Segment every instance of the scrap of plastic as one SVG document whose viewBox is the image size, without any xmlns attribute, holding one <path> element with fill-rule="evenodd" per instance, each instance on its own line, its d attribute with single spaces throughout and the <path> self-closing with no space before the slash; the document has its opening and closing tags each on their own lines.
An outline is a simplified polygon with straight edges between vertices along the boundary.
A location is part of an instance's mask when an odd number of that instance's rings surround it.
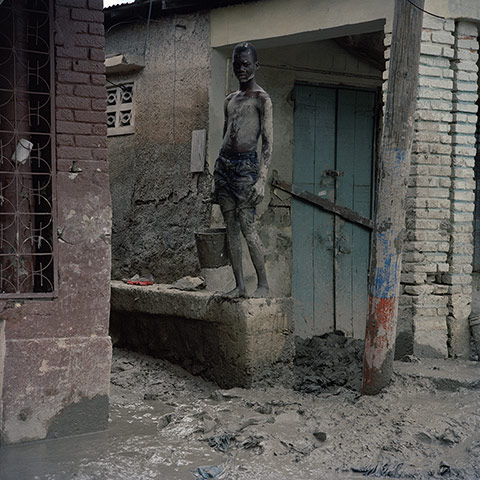
<svg viewBox="0 0 480 480">
<path fill-rule="evenodd" d="M 140 275 L 136 274 L 134 276 L 129 279 L 124 279 L 123 281 L 127 284 L 131 285 L 144 286 L 152 285 L 154 284 L 152 275 L 148 274 L 143 276 L 138 276 Z"/>
<path fill-rule="evenodd" d="M 218 478 L 223 473 L 225 469 L 224 464 L 219 466 L 204 466 L 198 467 L 191 471 L 195 478 L 199 480 L 205 480 Z"/>
<path fill-rule="evenodd" d="M 388 477 L 399 478 L 400 476 L 403 478 L 412 478 L 413 476 L 408 473 L 403 471 L 404 463 L 390 463 L 381 463 L 374 465 L 362 467 L 352 467 L 351 471 L 363 474 L 364 476 L 379 477 Z"/>
<path fill-rule="evenodd" d="M 231 440 L 235 438 L 234 437 L 228 434 L 223 434 L 221 435 L 216 437 L 214 436 L 209 439 L 209 446 L 216 449 L 217 450 L 225 453 L 229 451 L 230 445 Z"/>
</svg>

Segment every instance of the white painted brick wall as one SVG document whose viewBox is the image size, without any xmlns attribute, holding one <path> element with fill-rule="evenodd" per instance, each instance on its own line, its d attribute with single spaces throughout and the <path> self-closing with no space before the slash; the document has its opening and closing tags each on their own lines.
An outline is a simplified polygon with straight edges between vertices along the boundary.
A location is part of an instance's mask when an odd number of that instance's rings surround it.
<svg viewBox="0 0 480 480">
<path fill-rule="evenodd" d="M 435 323 L 437 330 L 431 350 L 436 351 L 441 355 L 446 352 L 448 303 L 448 287 L 442 284 L 442 272 L 449 272 L 447 260 L 450 244 L 449 222 L 450 218 L 451 160 L 452 149 L 450 131 L 453 120 L 452 110 L 454 73 L 451 68 L 451 60 L 454 54 L 453 48 L 455 41 L 453 22 L 434 18 L 425 15 L 422 36 L 414 143 L 412 150 L 412 164 L 407 203 L 407 216 L 406 223 L 407 233 L 402 271 L 403 292 L 401 302 L 413 304 L 415 313 L 411 320 L 414 332 L 423 331 L 427 318 Z M 420 351 L 426 353 L 425 344 L 427 336 L 421 338 L 422 347 Z M 419 343 L 416 332 L 414 352 L 419 353 L 418 348 Z M 403 321 L 403 325 L 410 323 Z"/>
<path fill-rule="evenodd" d="M 449 271 L 442 276 L 442 281 L 452 286 L 449 297 L 447 322 L 452 337 L 450 354 L 466 354 L 469 342 L 468 319 L 471 309 L 471 295 L 463 293 L 463 289 L 471 289 L 473 253 L 473 220 L 475 188 L 474 173 L 475 153 L 475 138 L 478 89 L 478 30 L 476 24 L 465 21 L 458 21 L 454 33 L 455 40 L 454 47 L 455 53 L 452 65 L 454 86 L 453 105 L 454 120 L 451 131 L 453 149 L 452 154 L 451 220 L 452 230 L 448 259 Z"/>
<path fill-rule="evenodd" d="M 414 142 L 412 148 L 412 162 L 407 201 L 406 234 L 401 281 L 400 313 L 402 317 L 398 325 L 407 332 L 415 332 L 413 353 L 428 355 L 447 353 L 447 327 L 453 335 L 450 354 L 465 353 L 465 326 L 470 312 L 473 241 L 474 178 L 475 134 L 477 121 L 478 69 L 478 31 L 475 24 L 465 21 L 444 20 L 425 15 L 422 36 Z M 384 94 L 388 80 L 388 67 L 392 32 L 386 32 L 385 38 L 387 70 L 384 74 Z"/>
</svg>

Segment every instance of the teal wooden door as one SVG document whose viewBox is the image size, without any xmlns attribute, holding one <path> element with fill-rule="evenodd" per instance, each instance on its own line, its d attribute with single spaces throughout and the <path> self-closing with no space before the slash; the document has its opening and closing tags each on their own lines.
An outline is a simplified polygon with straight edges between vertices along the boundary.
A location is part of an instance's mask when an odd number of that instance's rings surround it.
<svg viewBox="0 0 480 480">
<path fill-rule="evenodd" d="M 370 219 L 372 209 L 372 186 L 374 150 L 374 115 L 375 93 L 371 91 L 303 86 L 296 86 L 295 93 L 293 183 L 301 189 L 309 191 L 340 205 L 348 207 Z M 357 338 L 363 338 L 367 311 L 367 280 L 370 240 L 370 233 L 364 229 L 300 200 L 292 198 L 292 237 L 293 251 L 292 292 L 296 333 L 305 338 L 337 329 Z"/>
</svg>

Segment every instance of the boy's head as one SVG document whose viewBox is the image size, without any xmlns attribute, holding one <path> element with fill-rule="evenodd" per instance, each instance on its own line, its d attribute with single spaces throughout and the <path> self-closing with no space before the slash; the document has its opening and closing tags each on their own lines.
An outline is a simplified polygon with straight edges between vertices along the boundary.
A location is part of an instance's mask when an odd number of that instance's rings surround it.
<svg viewBox="0 0 480 480">
<path fill-rule="evenodd" d="M 243 42 L 237 45 L 236 45 L 233 51 L 232 60 L 233 71 L 240 83 L 244 83 L 254 78 L 258 65 L 256 48 L 249 42 Z"/>
</svg>

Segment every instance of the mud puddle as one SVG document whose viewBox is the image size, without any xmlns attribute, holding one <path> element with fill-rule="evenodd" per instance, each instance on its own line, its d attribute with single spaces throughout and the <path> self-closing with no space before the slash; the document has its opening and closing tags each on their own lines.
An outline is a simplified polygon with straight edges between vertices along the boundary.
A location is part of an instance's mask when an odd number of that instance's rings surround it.
<svg viewBox="0 0 480 480">
<path fill-rule="evenodd" d="M 356 344 L 337 338 L 322 338 L 300 349 L 295 368 L 295 390 L 276 387 L 223 390 L 167 362 L 117 349 L 113 356 L 110 427 L 107 432 L 0 449 L 0 480 L 94 480 L 120 480 L 217 478 L 227 480 L 304 480 L 376 478 L 453 479 L 480 479 L 480 391 L 463 388 L 450 392 L 437 390 L 431 382 L 420 375 L 398 375 L 386 392 L 374 397 L 361 397 L 357 390 L 359 369 Z M 337 353 L 329 353 L 333 345 Z"/>
</svg>

